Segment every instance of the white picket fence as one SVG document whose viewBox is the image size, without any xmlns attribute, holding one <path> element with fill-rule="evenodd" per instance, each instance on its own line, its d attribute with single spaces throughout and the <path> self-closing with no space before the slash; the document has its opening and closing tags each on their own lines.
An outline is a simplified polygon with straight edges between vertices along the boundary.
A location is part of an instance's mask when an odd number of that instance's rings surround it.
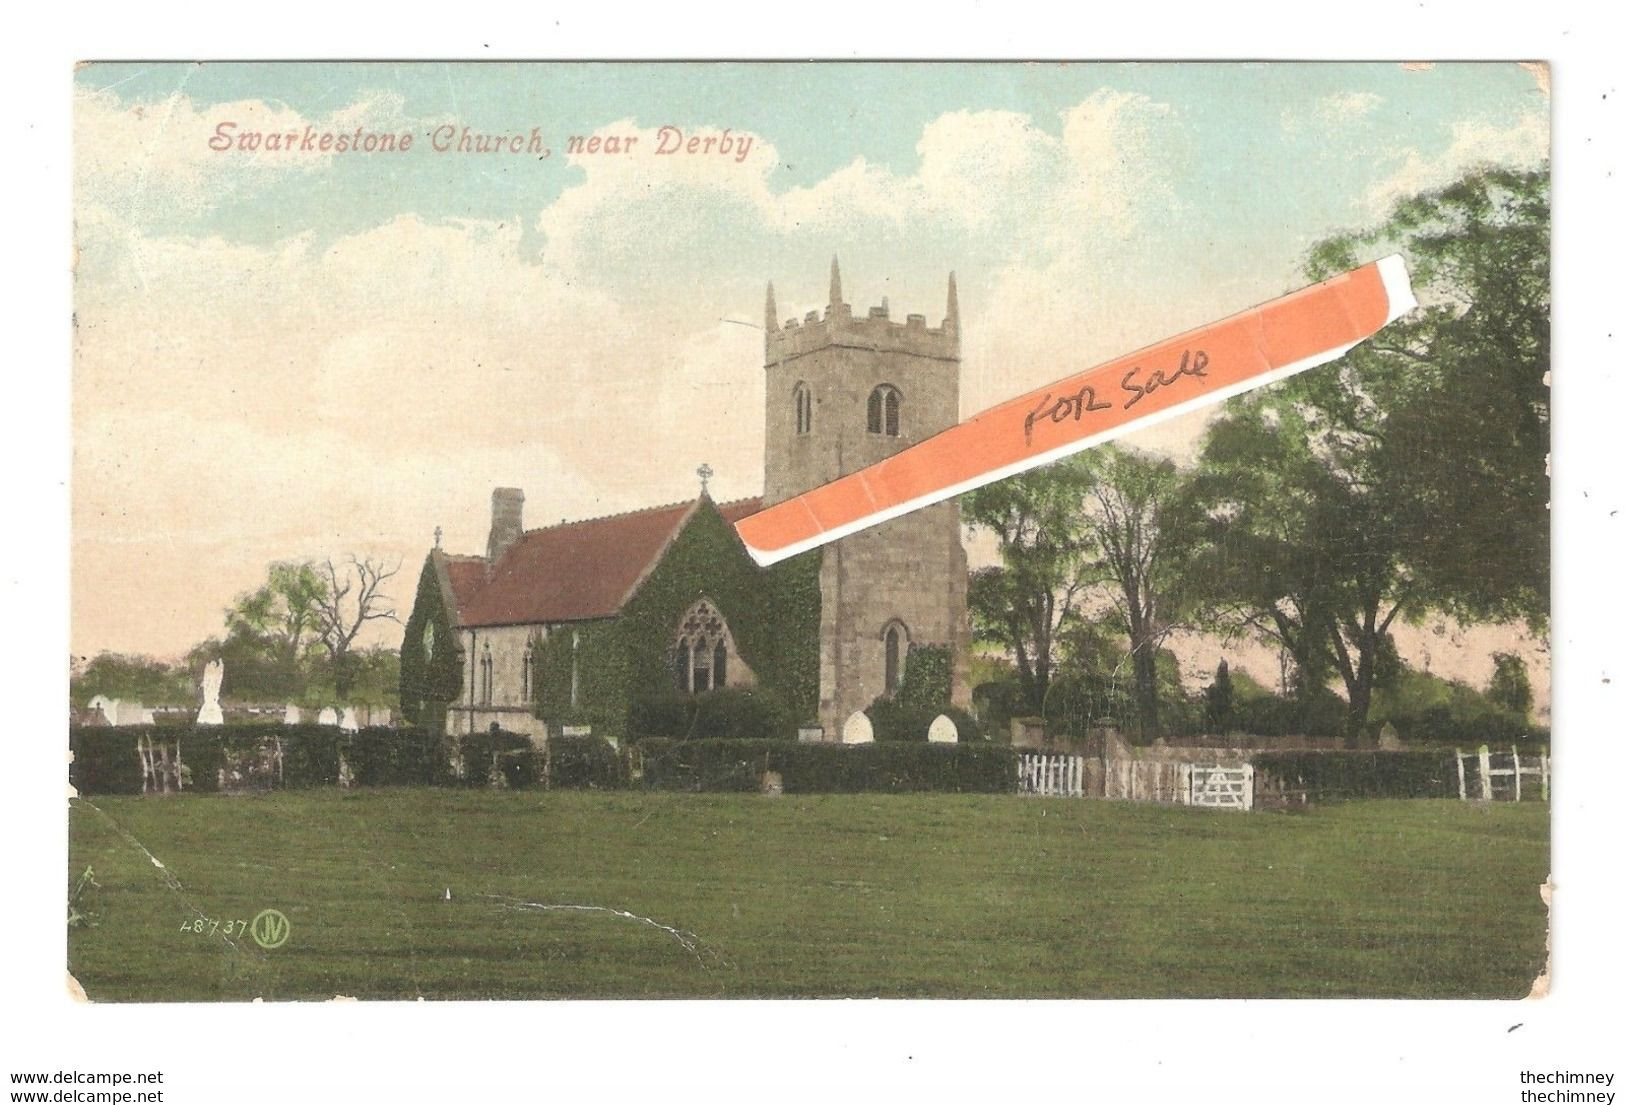
<svg viewBox="0 0 1625 1105">
<path fill-rule="evenodd" d="M 1521 756 L 1515 747 L 1510 753 L 1491 753 L 1486 745 L 1480 745 L 1476 755 L 1476 786 L 1469 794 L 1467 763 L 1474 762 L 1459 749 L 1455 749 L 1459 796 L 1463 801 L 1472 798 L 1485 801 L 1497 800 L 1495 781 L 1502 778 L 1511 781 L 1510 794 L 1503 785 L 1501 800 L 1521 801 L 1526 799 L 1548 801 L 1550 796 L 1550 758 L 1544 749 L 1536 756 Z M 1531 780 L 1527 795 L 1525 784 L 1526 777 Z"/>
<path fill-rule="evenodd" d="M 1128 759 L 1103 760 L 1104 775 L 1100 789 L 1104 798 L 1159 802 L 1247 810 L 1253 807 L 1254 781 L 1252 764 L 1229 765 L 1184 763 Z M 1025 753 L 1018 761 L 1018 793 L 1048 797 L 1084 797 L 1088 796 L 1087 760 L 1084 756 L 1050 753 Z"/>
</svg>

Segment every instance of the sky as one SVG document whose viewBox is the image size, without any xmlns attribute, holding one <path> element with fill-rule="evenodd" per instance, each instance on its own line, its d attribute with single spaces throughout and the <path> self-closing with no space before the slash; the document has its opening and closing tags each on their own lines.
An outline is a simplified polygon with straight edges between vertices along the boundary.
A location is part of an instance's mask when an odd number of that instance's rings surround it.
<svg viewBox="0 0 1625 1105">
<path fill-rule="evenodd" d="M 962 414 L 1301 286 L 1304 254 L 1320 237 L 1377 223 L 1399 197 L 1446 182 L 1480 163 L 1527 167 L 1547 158 L 1550 108 L 1545 70 L 1516 64 L 798 64 L 236 63 L 84 65 L 75 75 L 75 306 L 72 649 L 174 655 L 221 629 L 221 611 L 275 560 L 362 552 L 402 560 L 402 607 L 438 525 L 450 551 L 483 551 L 492 486 L 522 486 L 528 527 L 693 497 L 704 461 L 719 500 L 759 493 L 762 467 L 762 318 L 765 284 L 772 279 L 783 318 L 824 307 L 830 256 L 839 254 L 847 301 L 941 320 L 949 271 L 957 273 L 963 330 Z M 412 134 L 406 153 L 210 149 L 228 131 Z M 548 152 L 436 153 L 434 137 L 539 133 Z M 1188 459 L 1207 416 L 1197 414 L 1125 441 Z M 729 153 L 658 154 L 661 127 L 733 141 Z M 1470 632 L 1456 666 L 1476 682 L 1488 676 L 1488 645 Z M 570 153 L 570 137 L 638 137 L 632 153 Z M 1432 649 L 1422 630 L 1402 650 Z"/>
</svg>

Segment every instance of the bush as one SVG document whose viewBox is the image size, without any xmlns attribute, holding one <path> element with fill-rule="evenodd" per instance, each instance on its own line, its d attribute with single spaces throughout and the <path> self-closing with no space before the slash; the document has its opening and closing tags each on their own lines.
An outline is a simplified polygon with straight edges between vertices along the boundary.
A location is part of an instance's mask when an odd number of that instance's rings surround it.
<svg viewBox="0 0 1625 1105">
<path fill-rule="evenodd" d="M 452 782 L 449 759 L 444 741 L 427 730 L 368 727 L 349 735 L 342 743 L 345 759 L 350 769 L 352 783 L 359 786 L 444 785 Z"/>
<path fill-rule="evenodd" d="M 1259 782 L 1292 791 L 1303 791 L 1310 801 L 1365 798 L 1454 798 L 1459 794 L 1454 752 L 1420 751 L 1303 751 L 1266 752 L 1252 757 L 1255 772 L 1269 777 Z"/>
<path fill-rule="evenodd" d="M 548 786 L 552 788 L 616 789 L 626 785 L 625 763 L 605 738 L 590 736 L 550 737 L 545 750 Z"/>
<path fill-rule="evenodd" d="M 792 740 L 796 738 L 797 719 L 780 696 L 764 688 L 727 687 L 691 696 L 665 695 L 641 699 L 630 705 L 628 717 L 628 738 L 635 741 L 647 738 L 688 739 L 751 739 Z"/>
<path fill-rule="evenodd" d="M 143 772 L 137 749 L 142 737 L 170 749 L 172 761 L 177 754 L 183 769 L 183 789 L 210 792 L 216 790 L 222 758 L 220 742 L 207 731 L 175 726 L 76 726 L 70 726 L 69 742 L 73 757 L 69 767 L 69 781 L 81 795 L 138 794 L 143 793 Z"/>
<path fill-rule="evenodd" d="M 464 735 L 459 740 L 462 768 L 460 781 L 463 785 L 477 787 L 500 785 L 515 789 L 531 787 L 538 781 L 533 745 L 527 736 L 499 729 L 491 729 Z M 493 776 L 493 771 L 500 772 L 500 784 Z"/>
<path fill-rule="evenodd" d="M 779 772 L 786 793 L 897 793 L 926 791 L 972 793 L 1006 793 L 1015 791 L 1017 755 L 1009 747 L 988 743 L 950 745 L 907 742 L 850 746 L 821 742 L 699 740 L 682 742 L 653 739 L 640 743 L 644 786 L 654 789 L 723 792 L 748 792 L 758 790 L 764 772 Z"/>
<path fill-rule="evenodd" d="M 866 711 L 871 722 L 876 742 L 927 742 L 929 727 L 938 715 L 946 715 L 955 723 L 960 743 L 984 740 L 983 730 L 974 717 L 965 711 L 953 706 L 910 705 L 890 698 L 879 698 Z"/>
</svg>

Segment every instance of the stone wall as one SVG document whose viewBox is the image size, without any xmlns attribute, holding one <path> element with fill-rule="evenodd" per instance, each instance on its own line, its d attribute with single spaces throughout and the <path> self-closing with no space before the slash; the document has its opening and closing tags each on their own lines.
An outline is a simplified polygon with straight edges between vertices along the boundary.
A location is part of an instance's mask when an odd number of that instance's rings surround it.
<svg viewBox="0 0 1625 1105">
<path fill-rule="evenodd" d="M 523 625 L 458 630 L 463 651 L 463 695 L 448 710 L 447 731 L 455 735 L 488 730 L 493 722 L 505 730 L 527 735 L 539 743 L 545 740 L 545 731 L 523 689 L 523 660 L 526 648 L 533 635 L 540 641 L 549 631 L 547 627 Z M 492 692 L 488 704 L 484 698 L 480 662 L 488 646 L 492 662 Z"/>
</svg>

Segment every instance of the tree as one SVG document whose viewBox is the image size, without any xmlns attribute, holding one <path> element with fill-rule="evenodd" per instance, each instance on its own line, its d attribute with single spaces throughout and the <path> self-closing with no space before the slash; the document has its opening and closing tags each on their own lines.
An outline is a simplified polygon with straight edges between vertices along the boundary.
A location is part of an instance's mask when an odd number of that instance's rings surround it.
<svg viewBox="0 0 1625 1105">
<path fill-rule="evenodd" d="M 1040 714 L 1055 668 L 1058 637 L 1073 615 L 1088 578 L 1087 541 L 1080 529 L 1080 502 L 1090 479 L 1088 469 L 1070 459 L 977 489 L 967 496 L 962 505 L 964 519 L 971 527 L 992 533 L 998 541 L 1001 566 L 981 569 L 970 576 L 969 604 L 978 636 L 1011 651 L 1027 711 Z"/>
<path fill-rule="evenodd" d="M 1409 254 L 1422 308 L 1334 363 L 1232 402 L 1205 440 L 1199 482 L 1215 537 L 1205 576 L 1241 622 L 1278 640 L 1296 661 L 1300 691 L 1313 695 L 1326 672 L 1336 672 L 1348 696 L 1345 734 L 1352 742 L 1363 733 L 1396 619 L 1419 620 L 1428 610 L 1447 610 L 1461 617 L 1544 617 L 1548 563 L 1543 465 L 1547 434 L 1543 377 L 1547 358 L 1546 174 L 1479 173 L 1447 188 L 1408 200 L 1377 230 L 1322 241 L 1310 254 L 1309 275 L 1319 277 L 1397 245 Z"/>
<path fill-rule="evenodd" d="M 1120 446 L 1107 446 L 1079 456 L 1078 467 L 1088 475 L 1088 489 L 1080 506 L 1079 524 L 1084 541 L 1096 554 L 1088 564 L 1089 578 L 1104 583 L 1120 630 L 1127 636 L 1133 669 L 1137 720 L 1142 736 L 1159 733 L 1158 653 L 1169 633 L 1180 627 L 1191 593 L 1187 566 L 1196 554 L 1200 518 L 1180 470 L 1168 459 L 1159 460 Z"/>
<path fill-rule="evenodd" d="M 1221 659 L 1215 673 L 1214 681 L 1204 690 L 1204 719 L 1209 731 L 1222 735 L 1229 732 L 1233 723 L 1235 707 L 1235 694 L 1227 659 Z"/>
<path fill-rule="evenodd" d="M 316 571 L 323 585 L 315 603 L 317 641 L 327 653 L 336 694 L 341 701 L 347 701 L 358 674 L 355 644 L 362 630 L 371 622 L 381 620 L 399 621 L 392 598 L 383 592 L 383 586 L 399 572 L 401 562 L 389 563 L 351 554 L 341 568 L 329 557 Z"/>
<path fill-rule="evenodd" d="M 149 705 L 184 705 L 192 703 L 196 696 L 185 666 L 171 664 L 148 656 L 102 652 L 80 665 L 73 665 L 70 670 L 70 695 L 76 705 L 83 706 L 99 694 L 114 699 L 136 701 Z"/>
<path fill-rule="evenodd" d="M 1515 715 L 1526 722 L 1533 703 L 1533 693 L 1525 662 L 1521 656 L 1513 653 L 1498 652 L 1493 655 L 1494 670 L 1485 695 L 1492 704 Z"/>
</svg>

